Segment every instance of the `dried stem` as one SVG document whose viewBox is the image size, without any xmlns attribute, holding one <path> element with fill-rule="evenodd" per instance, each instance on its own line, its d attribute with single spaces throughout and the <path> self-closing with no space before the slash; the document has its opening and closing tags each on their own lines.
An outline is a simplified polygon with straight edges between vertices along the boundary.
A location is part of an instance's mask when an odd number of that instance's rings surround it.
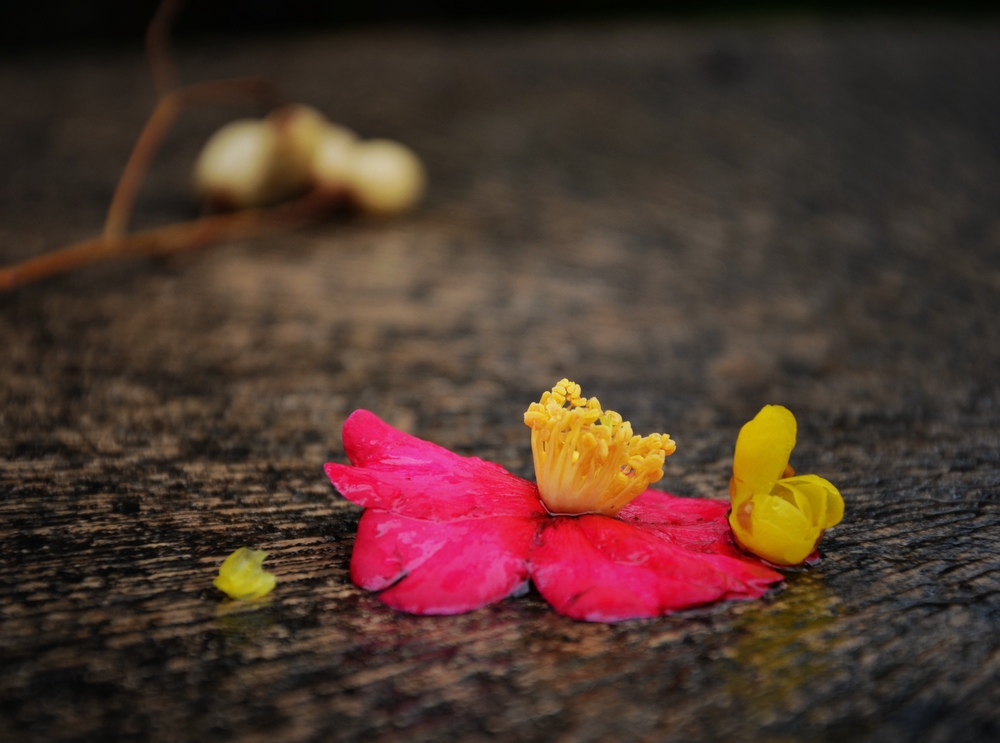
<svg viewBox="0 0 1000 743">
<path fill-rule="evenodd" d="M 269 209 L 255 209 L 194 220 L 126 235 L 128 224 L 137 195 L 155 155 L 176 118 L 185 108 L 202 104 L 249 100 L 269 109 L 283 105 L 287 100 L 270 81 L 262 78 L 244 78 L 206 82 L 178 88 L 178 77 L 171 50 L 170 29 L 186 0 L 162 0 L 147 30 L 146 42 L 155 86 L 159 99 L 134 148 L 116 186 L 106 218 L 103 235 L 5 268 L 0 268 L 0 292 L 69 271 L 82 266 L 117 257 L 166 254 L 200 247 L 226 240 L 292 228 L 320 220 L 333 206 L 342 201 L 342 195 L 313 192 L 295 201 Z"/>
<path fill-rule="evenodd" d="M 185 0 L 162 0 L 148 26 L 146 36 L 146 45 L 155 89 L 158 97 L 162 97 L 179 86 L 179 77 L 173 56 L 170 35 L 173 24 L 185 4 Z"/>
<path fill-rule="evenodd" d="M 198 219 L 116 237 L 103 236 L 80 242 L 50 253 L 0 269 L 0 292 L 112 258 L 163 255 L 206 246 L 226 240 L 259 235 L 299 227 L 322 220 L 327 213 L 342 201 L 338 196 L 314 191 L 296 200 L 276 207 L 264 209 L 252 209 Z"/>
<path fill-rule="evenodd" d="M 136 198 L 153 158 L 174 121 L 183 109 L 208 102 L 217 103 L 244 100 L 249 100 L 267 108 L 273 108 L 285 102 L 284 95 L 269 81 L 262 78 L 241 78 L 193 84 L 170 92 L 162 97 L 148 120 L 128 160 L 115 189 L 105 222 L 104 237 L 112 240 L 125 234 Z"/>
</svg>

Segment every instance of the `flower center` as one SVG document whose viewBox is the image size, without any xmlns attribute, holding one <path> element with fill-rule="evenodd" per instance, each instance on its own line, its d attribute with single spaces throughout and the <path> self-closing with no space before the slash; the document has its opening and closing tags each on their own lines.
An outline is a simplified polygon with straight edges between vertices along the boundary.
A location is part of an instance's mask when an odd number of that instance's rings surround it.
<svg viewBox="0 0 1000 743">
<path fill-rule="evenodd" d="M 664 459 L 675 451 L 677 445 L 667 434 L 652 434 L 646 437 L 634 436 L 630 424 L 614 411 L 603 411 L 597 398 L 583 399 L 580 385 L 563 378 L 551 391 L 544 392 L 539 402 L 531 404 L 523 419 L 532 430 L 531 439 L 537 484 L 543 504 L 552 514 L 572 514 L 595 513 L 613 516 L 655 482 L 662 478 Z"/>
</svg>

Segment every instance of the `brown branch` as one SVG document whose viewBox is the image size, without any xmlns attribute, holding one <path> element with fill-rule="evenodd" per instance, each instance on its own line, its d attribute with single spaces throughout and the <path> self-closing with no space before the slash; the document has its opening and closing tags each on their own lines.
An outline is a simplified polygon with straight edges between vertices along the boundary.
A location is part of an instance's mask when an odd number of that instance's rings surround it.
<svg viewBox="0 0 1000 743">
<path fill-rule="evenodd" d="M 269 81 L 262 78 L 239 78 L 199 83 L 168 92 L 161 98 L 147 122 L 128 160 L 116 187 L 108 211 L 104 228 L 104 235 L 108 240 L 118 238 L 125 234 L 138 192 L 154 157 L 174 121 L 183 109 L 208 102 L 216 103 L 249 100 L 267 108 L 274 108 L 285 102 L 284 95 Z"/>
<path fill-rule="evenodd" d="M 299 227 L 319 221 L 334 207 L 342 202 L 338 196 L 314 191 L 294 201 L 267 209 L 252 209 L 198 219 L 116 237 L 102 236 L 71 245 L 62 249 L 0 269 L 0 292 L 63 273 L 87 265 L 115 258 L 162 255 L 203 247 L 227 240 L 254 236 Z"/>
<path fill-rule="evenodd" d="M 178 88 L 178 78 L 170 43 L 170 31 L 186 0 L 162 0 L 147 29 L 146 42 L 154 83 L 159 99 L 131 153 L 115 189 L 106 218 L 103 235 L 5 268 L 0 268 L 0 292 L 69 271 L 82 266 L 118 257 L 165 254 L 204 246 L 226 240 L 292 228 L 319 220 L 340 199 L 335 195 L 313 192 L 296 201 L 269 209 L 254 209 L 175 224 L 127 235 L 127 227 L 137 196 L 151 163 L 171 126 L 183 109 L 206 103 L 222 103 L 248 100 L 270 110 L 288 102 L 274 84 L 264 78 L 243 78 L 205 82 Z"/>
<path fill-rule="evenodd" d="M 179 86 L 179 78 L 173 56 L 170 35 L 174 22 L 185 4 L 185 0 L 162 0 L 151 20 L 146 33 L 146 45 L 155 91 L 160 98 Z"/>
</svg>

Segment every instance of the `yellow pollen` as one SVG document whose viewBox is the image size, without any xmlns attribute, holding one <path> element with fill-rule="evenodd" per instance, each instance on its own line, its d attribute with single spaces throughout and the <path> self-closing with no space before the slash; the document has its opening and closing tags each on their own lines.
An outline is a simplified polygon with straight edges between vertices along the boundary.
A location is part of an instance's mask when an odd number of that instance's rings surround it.
<svg viewBox="0 0 1000 743">
<path fill-rule="evenodd" d="M 532 430 L 531 439 L 537 484 L 543 504 L 552 514 L 574 514 L 595 513 L 613 516 L 655 482 L 662 478 L 664 459 L 675 451 L 677 444 L 666 434 L 634 435 L 630 424 L 614 411 L 603 411 L 597 398 L 583 399 L 579 385 L 564 378 L 549 391 L 543 393 L 539 402 L 531 404 L 523 419 Z"/>
</svg>

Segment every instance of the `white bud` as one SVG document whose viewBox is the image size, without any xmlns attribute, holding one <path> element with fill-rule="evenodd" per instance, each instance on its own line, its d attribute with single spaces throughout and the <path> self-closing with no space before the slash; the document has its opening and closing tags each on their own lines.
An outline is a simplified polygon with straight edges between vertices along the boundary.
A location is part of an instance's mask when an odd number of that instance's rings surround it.
<svg viewBox="0 0 1000 743">
<path fill-rule="evenodd" d="M 195 187 L 200 196 L 211 203 L 236 208 L 254 207 L 282 200 L 308 189 L 310 185 L 334 193 L 347 194 L 363 211 L 385 214 L 399 213 L 415 205 L 422 195 L 426 179 L 422 162 L 409 148 L 389 140 L 359 141 L 352 131 L 329 122 L 317 110 L 297 104 L 277 109 L 265 120 L 242 119 L 224 126 L 211 137 L 200 153 L 194 169 Z"/>
<path fill-rule="evenodd" d="M 279 138 L 273 126 L 265 120 L 241 119 L 227 124 L 213 134 L 200 152 L 194 168 L 194 182 L 196 191 L 203 199 L 236 208 L 244 208 L 259 205 L 273 199 L 275 166 L 279 148 Z"/>
<path fill-rule="evenodd" d="M 313 182 L 317 187 L 327 191 L 339 192 L 349 189 L 353 171 L 353 151 L 358 141 L 357 136 L 350 130 L 337 125 L 328 123 L 323 129 L 317 142 L 311 165 L 311 173 Z"/>
<path fill-rule="evenodd" d="M 320 138 L 329 125 L 325 117 L 315 109 L 301 104 L 290 104 L 274 111 L 268 116 L 268 120 L 276 126 L 284 153 L 283 157 L 289 158 L 291 167 L 300 181 L 308 181 L 311 166 Z"/>
<path fill-rule="evenodd" d="M 390 140 L 370 140 L 356 143 L 348 152 L 347 182 L 351 196 L 362 210 L 373 213 L 390 214 L 404 211 L 415 205 L 422 196 L 426 180 L 424 168 L 419 158 L 413 151 L 401 144 Z"/>
<path fill-rule="evenodd" d="M 275 110 L 264 120 L 243 119 L 233 122 L 223 127 L 209 139 L 196 162 L 194 176 L 196 189 L 201 197 L 215 204 L 235 208 L 247 208 L 280 201 L 307 190 L 311 183 L 311 164 L 321 135 L 330 126 L 319 112 L 309 107 L 295 104 Z"/>
</svg>

